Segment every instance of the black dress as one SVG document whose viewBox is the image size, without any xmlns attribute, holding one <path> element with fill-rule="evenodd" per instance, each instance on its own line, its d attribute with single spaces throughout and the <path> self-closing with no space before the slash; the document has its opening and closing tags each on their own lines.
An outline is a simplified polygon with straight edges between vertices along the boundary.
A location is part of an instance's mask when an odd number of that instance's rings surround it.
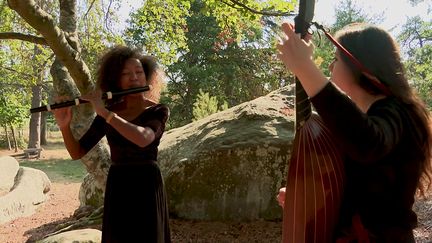
<svg viewBox="0 0 432 243">
<path fill-rule="evenodd" d="M 403 104 L 393 97 L 387 97 L 377 101 L 371 105 L 366 114 L 362 113 L 350 99 L 329 83 L 323 90 L 311 98 L 312 103 L 341 146 L 347 157 L 345 161 L 345 169 L 347 182 L 340 215 L 339 234 L 343 235 L 344 229 L 350 229 L 353 215 L 359 215 L 363 224 L 374 242 L 410 243 L 414 241 L 413 230 L 417 224 L 417 217 L 412 208 L 414 202 L 417 185 L 420 175 L 420 164 L 424 157 L 420 145 L 427 139 L 423 132 L 418 131 L 421 127 L 407 105 Z"/>
<path fill-rule="evenodd" d="M 162 175 L 157 164 L 158 145 L 165 128 L 165 124 L 169 115 L 169 109 L 164 105 L 159 104 L 148 108 L 130 122 L 144 127 L 149 127 L 155 132 L 155 140 L 143 149 L 122 136 L 101 117 L 97 115 L 90 128 L 79 141 L 81 146 L 88 151 L 106 134 L 111 153 L 112 164 L 108 173 L 104 202 L 104 210 L 102 230 L 102 243 L 156 242 L 158 243 L 171 242 L 170 235 L 168 211 L 166 196 Z"/>
</svg>

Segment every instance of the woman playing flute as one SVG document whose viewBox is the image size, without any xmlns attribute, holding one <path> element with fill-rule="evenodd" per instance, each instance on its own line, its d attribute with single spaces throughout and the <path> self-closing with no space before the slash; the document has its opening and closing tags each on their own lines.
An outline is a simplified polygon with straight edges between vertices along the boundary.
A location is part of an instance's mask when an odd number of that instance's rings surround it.
<svg viewBox="0 0 432 243">
<path fill-rule="evenodd" d="M 158 147 L 169 113 L 168 107 L 162 104 L 158 104 L 161 84 L 164 74 L 152 57 L 142 55 L 137 51 L 124 46 L 118 46 L 111 49 L 102 57 L 98 71 L 97 85 L 99 89 L 81 97 L 90 102 L 97 115 L 87 132 L 77 141 L 72 135 L 70 124 L 72 116 L 72 111 L 70 107 L 53 110 L 57 123 L 61 130 L 66 148 L 73 159 L 78 159 L 85 155 L 102 137 L 106 136 L 110 147 L 112 164 L 108 173 L 104 202 L 104 210 L 102 230 L 102 242 L 170 242 L 169 218 L 163 179 L 157 163 Z M 144 86 L 149 84 L 153 87 L 150 92 L 138 93 L 123 96 L 121 100 L 115 100 L 107 107 L 101 97 L 102 92 L 122 90 Z"/>
</svg>

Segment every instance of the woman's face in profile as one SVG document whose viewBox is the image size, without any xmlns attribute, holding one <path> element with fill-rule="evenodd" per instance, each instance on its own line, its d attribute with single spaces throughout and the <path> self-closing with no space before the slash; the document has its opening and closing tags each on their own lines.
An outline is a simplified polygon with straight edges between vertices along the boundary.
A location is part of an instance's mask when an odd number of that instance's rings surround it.
<svg viewBox="0 0 432 243">
<path fill-rule="evenodd" d="M 123 89 L 127 89 L 139 87 L 142 87 L 146 85 L 146 75 L 142 66 L 141 62 L 136 58 L 129 58 L 125 63 L 123 68 L 121 72 L 120 81 L 120 88 Z"/>
<path fill-rule="evenodd" d="M 357 84 L 356 83 L 351 71 L 347 64 L 343 62 L 339 51 L 335 51 L 335 56 L 332 63 L 330 64 L 329 69 L 331 73 L 331 81 L 348 95 L 350 96 L 352 92 L 353 86 Z"/>
</svg>

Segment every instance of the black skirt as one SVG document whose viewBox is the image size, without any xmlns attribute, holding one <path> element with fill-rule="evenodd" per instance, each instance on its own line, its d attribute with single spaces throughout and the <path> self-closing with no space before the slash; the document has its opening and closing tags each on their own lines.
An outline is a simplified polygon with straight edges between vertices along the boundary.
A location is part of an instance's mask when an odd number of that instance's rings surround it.
<svg viewBox="0 0 432 243">
<path fill-rule="evenodd" d="M 141 163 L 114 164 L 110 167 L 107 180 L 104 202 L 104 210 L 102 230 L 102 243 L 127 243 L 131 242 L 154 243 L 160 243 L 171 242 L 170 235 L 168 209 L 163 181 L 159 167 L 155 162 L 139 162 Z"/>
</svg>

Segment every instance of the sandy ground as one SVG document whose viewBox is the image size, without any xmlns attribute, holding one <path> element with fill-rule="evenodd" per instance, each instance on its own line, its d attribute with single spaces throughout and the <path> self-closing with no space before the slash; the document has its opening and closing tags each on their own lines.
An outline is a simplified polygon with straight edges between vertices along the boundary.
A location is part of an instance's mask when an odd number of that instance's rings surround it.
<svg viewBox="0 0 432 243">
<path fill-rule="evenodd" d="M 53 183 L 49 194 L 50 198 L 38 209 L 36 213 L 30 216 L 17 219 L 0 226 L 0 243 L 11 243 L 34 242 L 40 239 L 48 233 L 51 233 L 56 225 L 68 221 L 71 217 L 75 210 L 79 206 L 78 195 L 80 183 L 63 184 L 57 183 Z M 170 225 L 173 242 L 279 242 L 281 233 L 281 222 L 258 221 L 254 222 L 206 222 L 171 219 Z"/>
<path fill-rule="evenodd" d="M 36 213 L 30 216 L 16 219 L 0 226 L 0 242 L 5 243 L 17 243 L 26 242 L 31 236 L 39 238 L 41 234 L 43 235 L 45 230 L 46 232 L 53 228 L 47 225 L 54 222 L 61 222 L 67 220 L 79 206 L 78 194 L 80 185 L 80 183 L 63 184 L 53 183 L 49 193 L 48 191 L 49 199 L 37 209 Z M 41 225 L 46 229 L 42 230 Z"/>
</svg>

